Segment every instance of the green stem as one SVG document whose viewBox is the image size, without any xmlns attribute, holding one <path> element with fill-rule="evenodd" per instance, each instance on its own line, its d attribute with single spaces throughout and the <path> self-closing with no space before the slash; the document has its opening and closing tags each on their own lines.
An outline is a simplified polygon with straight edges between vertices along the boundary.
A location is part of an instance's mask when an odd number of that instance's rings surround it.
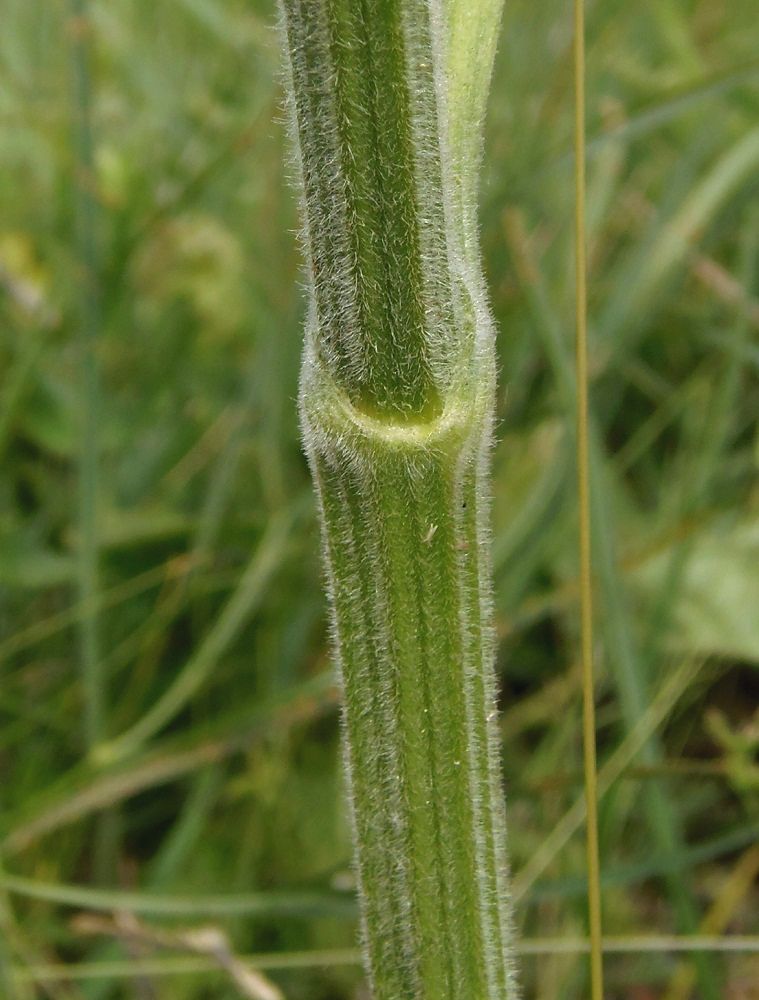
<svg viewBox="0 0 759 1000">
<path fill-rule="evenodd" d="M 93 192 L 94 178 L 94 157 L 91 119 L 92 99 L 89 63 L 89 26 L 86 0 L 70 0 L 75 109 L 74 125 L 76 245 L 79 273 L 79 313 L 83 412 L 79 474 L 79 525 L 78 584 L 80 604 L 79 634 L 85 696 L 85 726 L 88 749 L 92 749 L 104 737 L 105 698 L 102 671 L 98 616 L 99 558 L 96 522 L 98 463 L 99 384 L 95 350 L 100 324 L 100 302 L 95 234 L 97 206 Z"/>
<path fill-rule="evenodd" d="M 100 582 L 100 550 L 97 522 L 99 463 L 100 384 L 96 351 L 101 322 L 101 289 L 97 244 L 97 200 L 95 192 L 95 170 L 92 122 L 92 91 L 90 67 L 91 31 L 87 0 L 69 0 L 74 86 L 74 166 L 75 242 L 78 270 L 78 316 L 80 327 L 80 368 L 82 408 L 79 466 L 79 496 L 77 578 L 80 613 L 78 621 L 79 647 L 84 697 L 84 730 L 87 750 L 92 753 L 107 736 L 107 692 L 101 644 L 99 604 Z M 119 815 L 110 809 L 99 817 L 94 833 L 92 857 L 93 869 L 97 881 L 106 882 L 113 876 L 120 837 Z"/>
<path fill-rule="evenodd" d="M 367 970 L 377 999 L 479 1000 L 516 998 L 502 800 L 495 723 L 489 536 L 488 463 L 495 386 L 494 333 L 487 306 L 475 235 L 476 182 L 480 129 L 500 4 L 486 1 L 466 17 L 458 0 L 442 5 L 421 0 L 283 0 L 283 27 L 289 59 L 289 95 L 303 188 L 304 240 L 309 260 L 312 291 L 301 383 L 301 414 L 304 439 L 319 498 L 337 658 L 344 699 L 344 750 L 355 835 Z"/>
</svg>

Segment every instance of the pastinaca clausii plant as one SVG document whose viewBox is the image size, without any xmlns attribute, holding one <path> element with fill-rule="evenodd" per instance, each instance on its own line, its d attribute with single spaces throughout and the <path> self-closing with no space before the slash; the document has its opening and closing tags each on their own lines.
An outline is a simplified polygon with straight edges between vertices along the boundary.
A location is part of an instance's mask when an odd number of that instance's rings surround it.
<svg viewBox="0 0 759 1000">
<path fill-rule="evenodd" d="M 311 286 L 300 397 L 303 434 L 320 505 L 336 654 L 344 698 L 344 751 L 355 836 L 366 967 L 376 1000 L 515 1000 L 515 980 L 501 782 L 495 725 L 488 482 L 495 385 L 494 336 L 478 251 L 476 205 L 482 124 L 502 0 L 281 0 L 288 94 L 302 194 L 303 230 Z"/>
</svg>

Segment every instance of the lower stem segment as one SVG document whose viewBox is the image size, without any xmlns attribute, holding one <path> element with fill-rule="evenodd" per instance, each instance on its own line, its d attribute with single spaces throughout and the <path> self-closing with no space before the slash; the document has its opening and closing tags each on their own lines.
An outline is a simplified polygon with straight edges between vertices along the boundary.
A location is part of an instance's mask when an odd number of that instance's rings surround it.
<svg viewBox="0 0 759 1000">
<path fill-rule="evenodd" d="M 440 1000 L 514 1000 L 516 993 L 510 959 L 511 934 L 502 797 L 495 732 L 493 657 L 485 475 L 490 430 L 486 407 L 457 412 L 455 406 L 430 425 L 383 430 L 369 421 L 327 418 L 321 406 L 310 407 L 307 390 L 303 404 L 305 435 L 321 504 L 339 669 L 344 693 L 344 748 L 354 823 L 367 965 L 376 1000 L 419 998 Z"/>
</svg>

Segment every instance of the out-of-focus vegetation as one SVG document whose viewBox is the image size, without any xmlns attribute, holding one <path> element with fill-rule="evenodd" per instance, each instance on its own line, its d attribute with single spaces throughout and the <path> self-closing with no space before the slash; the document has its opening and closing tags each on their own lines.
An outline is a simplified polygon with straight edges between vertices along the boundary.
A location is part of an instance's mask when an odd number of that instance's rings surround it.
<svg viewBox="0 0 759 1000">
<path fill-rule="evenodd" d="M 274 9 L 271 0 L 97 0 L 82 14 L 63 0 L 4 0 L 0 38 L 0 659 L 0 995 L 4 998 L 214 1000 L 283 994 L 290 1000 L 346 1000 L 360 995 L 354 908 L 313 500 L 298 440 L 295 403 L 302 320 L 294 195 L 287 183 Z M 649 945 L 691 931 L 759 936 L 759 673 L 759 350 L 759 31 L 754 0 L 606 0 L 588 5 L 589 208 L 595 548 L 599 645 L 601 840 L 607 934 L 648 937 L 639 950 L 607 957 L 610 999 L 758 997 L 759 957 L 710 953 L 684 960 Z M 585 964 L 571 945 L 585 934 L 572 412 L 571 12 L 559 1 L 509 0 L 493 90 L 482 193 L 482 240 L 500 334 L 500 434 L 494 455 L 494 546 L 505 770 L 520 933 L 563 943 L 522 961 L 526 996 L 562 1000 L 586 996 Z"/>
</svg>

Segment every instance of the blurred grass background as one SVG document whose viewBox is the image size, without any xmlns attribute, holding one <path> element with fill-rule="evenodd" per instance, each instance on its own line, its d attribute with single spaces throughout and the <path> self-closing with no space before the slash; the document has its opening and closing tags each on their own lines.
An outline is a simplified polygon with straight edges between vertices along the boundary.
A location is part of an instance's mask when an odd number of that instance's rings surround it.
<svg viewBox="0 0 759 1000">
<path fill-rule="evenodd" d="M 249 996 L 342 1000 L 364 996 L 354 954 L 356 928 L 316 523 L 295 413 L 302 315 L 295 197 L 287 182 L 273 0 L 4 0 L 0 38 L 0 672 L 0 995 L 9 1000 L 226 1000 Z M 607 957 L 609 999 L 759 998 L 757 954 L 675 956 L 665 945 L 675 933 L 759 936 L 759 489 L 759 435 L 759 27 L 754 0 L 605 0 L 588 4 L 589 228 L 595 559 L 597 585 L 602 858 L 606 933 L 646 938 L 641 949 Z M 564 942 L 521 961 L 526 997 L 565 1000 L 587 996 L 585 961 L 570 945 L 585 934 L 572 398 L 571 14 L 566 2 L 508 0 L 489 118 L 482 197 L 482 241 L 500 338 L 501 395 L 494 465 L 494 551 L 505 772 L 520 936 Z M 256 971 L 239 956 L 260 955 Z"/>
</svg>

